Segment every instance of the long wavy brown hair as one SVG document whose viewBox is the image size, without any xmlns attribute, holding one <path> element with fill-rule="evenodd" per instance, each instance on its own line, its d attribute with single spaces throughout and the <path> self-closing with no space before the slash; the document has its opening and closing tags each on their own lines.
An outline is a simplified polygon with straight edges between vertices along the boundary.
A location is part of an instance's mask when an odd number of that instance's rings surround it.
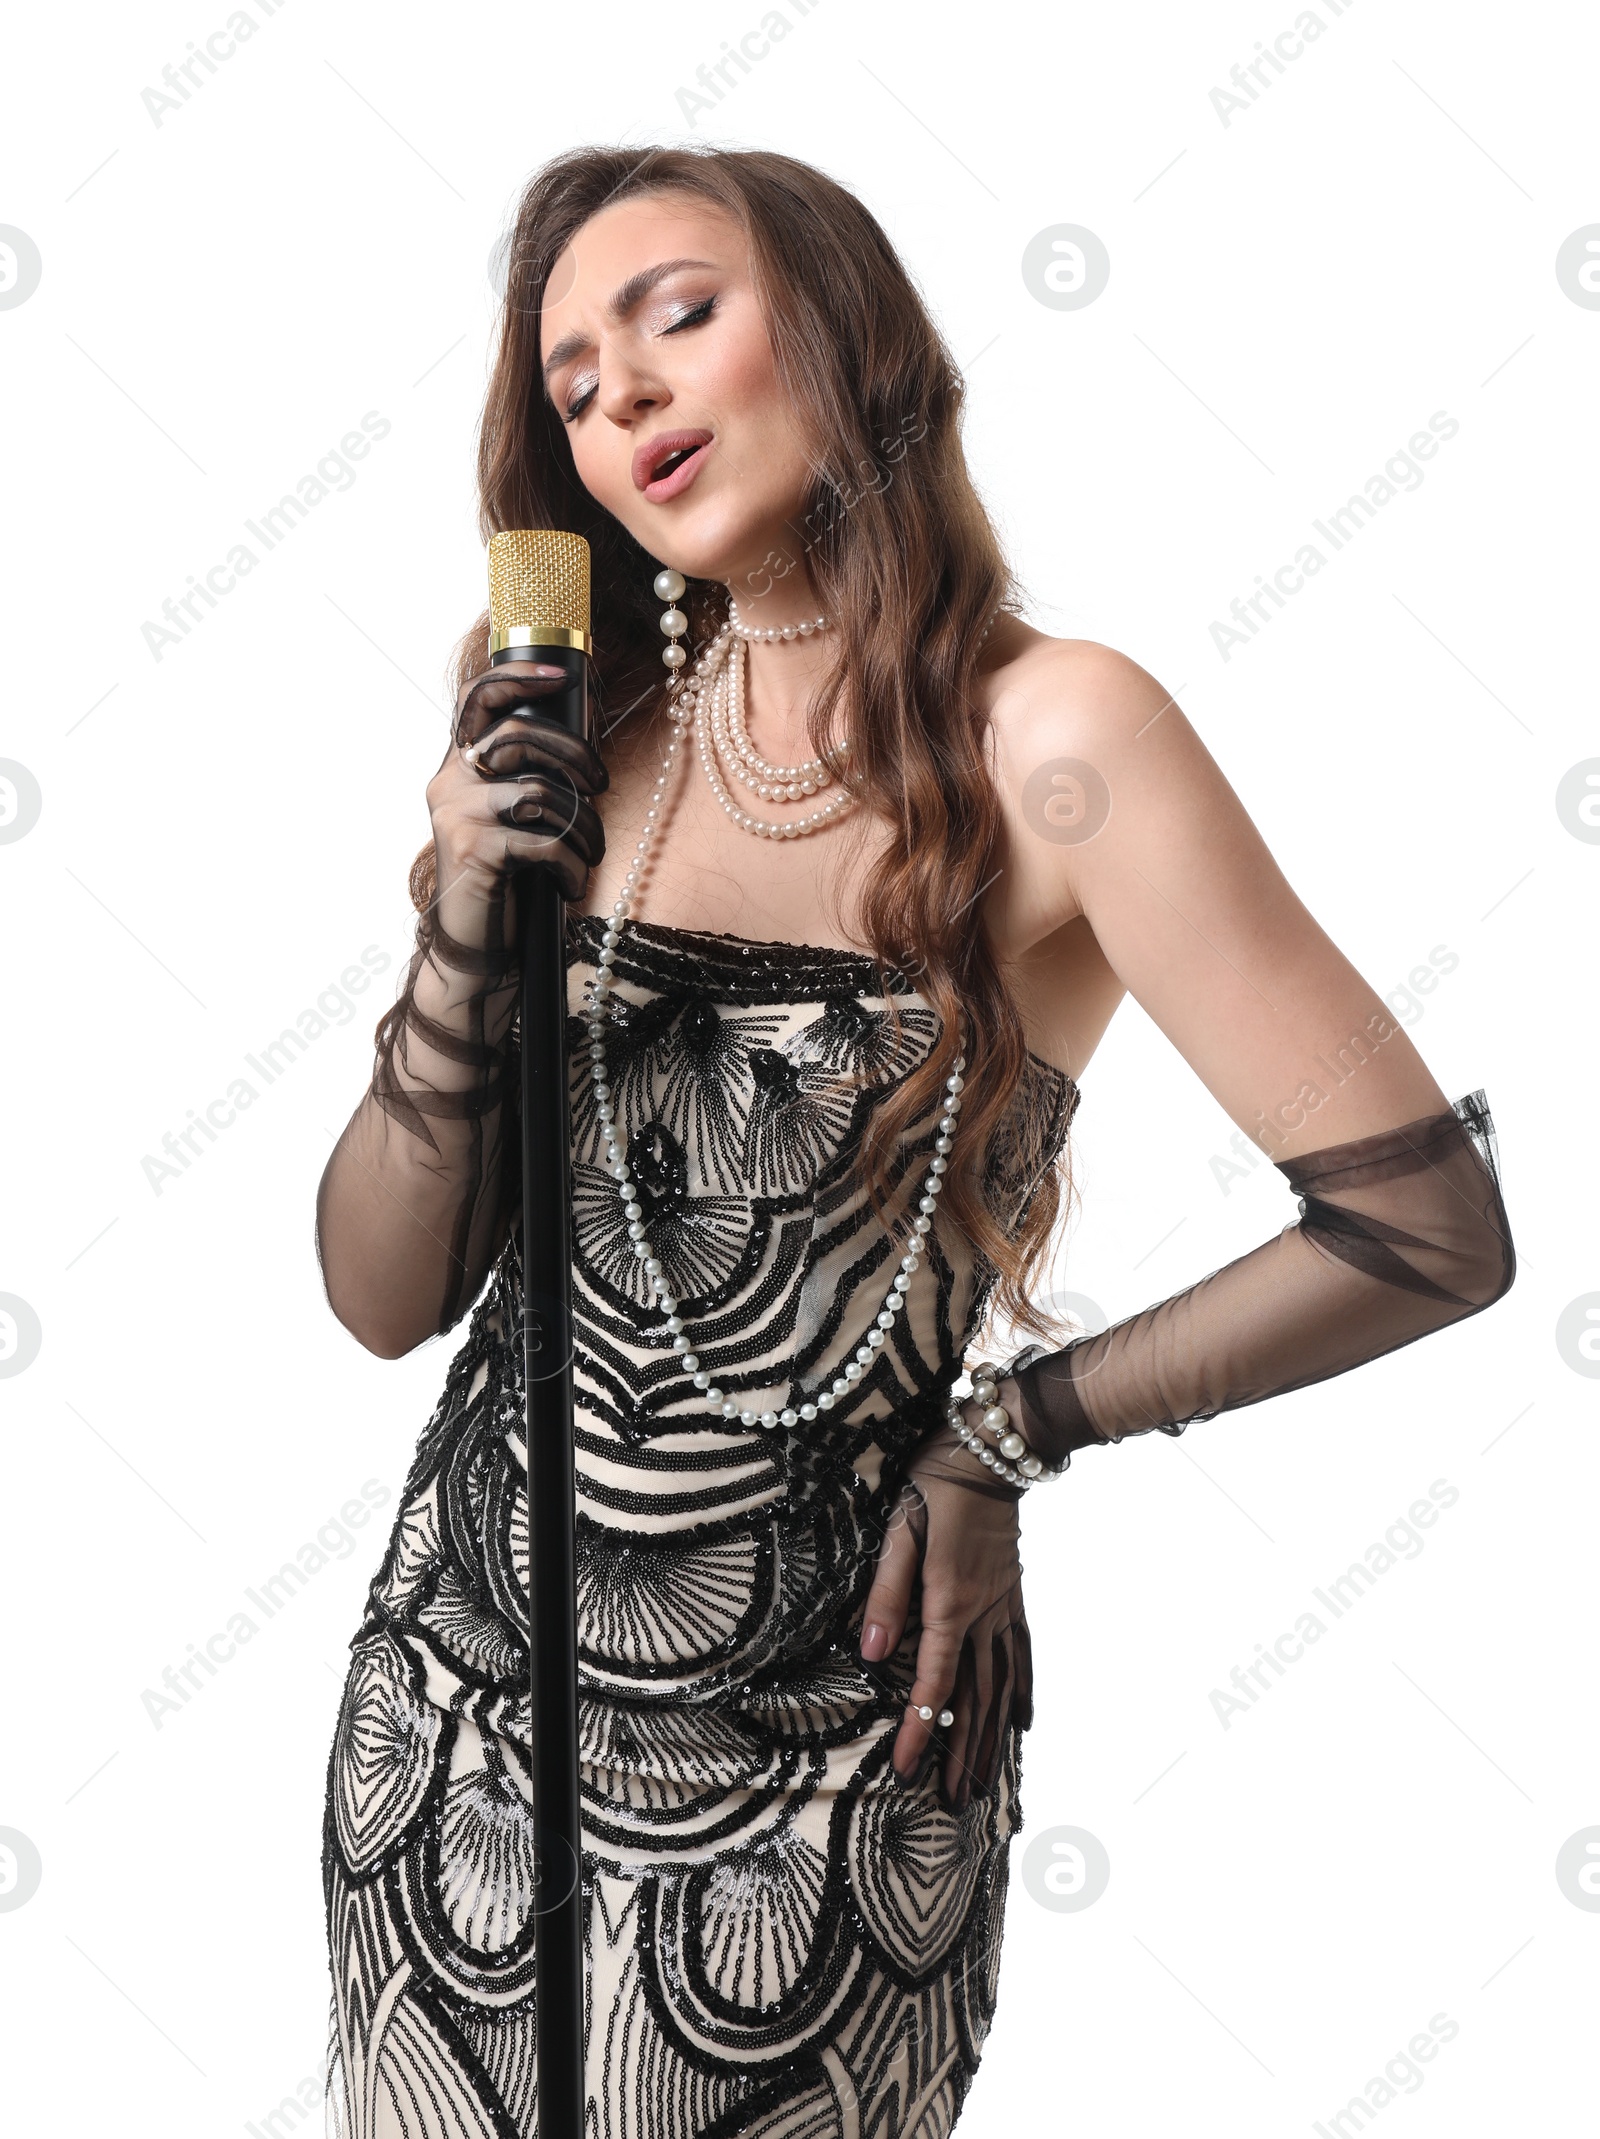
<svg viewBox="0 0 1600 2139">
<path fill-rule="evenodd" d="M 889 1205 L 902 1137 L 930 1114 L 965 1036 L 967 1065 L 959 1134 L 940 1208 L 997 1273 L 996 1305 L 1019 1327 L 1046 1326 L 1028 1296 L 1068 1183 L 1064 1160 L 1023 1198 L 1060 1126 L 1050 1084 L 1028 1053 L 1013 988 L 978 918 L 980 896 L 993 876 L 1002 823 L 975 686 L 980 639 L 999 607 L 1016 607 L 1016 586 L 967 467 L 960 436 L 963 381 L 922 299 L 878 222 L 850 192 L 813 166 L 774 152 L 658 148 L 571 150 L 545 165 L 524 188 L 510 234 L 500 343 L 483 410 L 478 457 L 481 532 L 557 526 L 588 539 L 599 624 L 593 681 L 602 731 L 664 696 L 654 559 L 589 495 L 576 474 L 565 426 L 543 391 L 538 319 L 549 273 L 581 225 L 604 206 L 642 194 L 684 194 L 717 206 L 743 228 L 779 374 L 810 440 L 815 472 L 792 533 L 835 630 L 838 657 L 811 711 L 812 748 L 825 756 L 832 713 L 848 681 L 850 780 L 888 836 L 865 881 L 859 924 L 881 968 L 911 976 L 940 1021 L 934 1050 L 873 1114 L 860 1157 L 863 1179 L 881 1215 Z M 684 601 L 697 644 L 726 616 L 727 588 L 694 580 Z M 451 680 L 456 692 L 489 661 L 487 609 L 457 646 Z M 433 891 L 431 846 L 413 866 L 413 898 L 424 908 Z"/>
</svg>

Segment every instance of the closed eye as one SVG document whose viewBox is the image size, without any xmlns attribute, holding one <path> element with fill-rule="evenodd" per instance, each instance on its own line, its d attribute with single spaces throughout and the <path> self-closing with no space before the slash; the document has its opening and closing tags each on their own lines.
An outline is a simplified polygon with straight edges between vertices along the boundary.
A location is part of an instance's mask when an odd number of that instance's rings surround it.
<svg viewBox="0 0 1600 2139">
<path fill-rule="evenodd" d="M 671 334 L 703 323 L 710 318 L 716 308 L 717 297 L 713 295 L 687 308 L 661 330 L 662 334 Z M 591 382 L 581 393 L 568 402 L 563 412 L 564 420 L 570 424 L 580 416 L 592 401 L 597 390 L 597 382 Z"/>
<path fill-rule="evenodd" d="M 713 313 L 717 300 L 714 295 L 688 308 L 663 329 L 663 333 L 674 333 L 684 328 L 702 323 Z"/>
</svg>

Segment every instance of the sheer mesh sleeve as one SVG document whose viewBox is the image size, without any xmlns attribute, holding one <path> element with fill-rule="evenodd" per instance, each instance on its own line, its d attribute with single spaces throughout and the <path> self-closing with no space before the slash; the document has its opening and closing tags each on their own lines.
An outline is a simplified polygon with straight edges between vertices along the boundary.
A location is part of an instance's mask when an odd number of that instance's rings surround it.
<svg viewBox="0 0 1600 2139">
<path fill-rule="evenodd" d="M 1155 1429 L 1175 1434 L 1186 1424 L 1332 1377 L 1484 1309 L 1510 1289 L 1515 1269 L 1491 1118 L 1480 1090 L 1456 1102 L 1448 1112 L 1277 1164 L 1300 1201 L 1301 1218 L 1278 1237 L 1162 1303 L 1052 1354 L 1035 1347 L 1010 1369 L 1020 1395 L 1022 1431 L 1037 1455 L 1059 1464 L 1077 1448 Z"/>
<path fill-rule="evenodd" d="M 375 1349 L 395 1354 L 450 1328 L 474 1302 L 503 1238 L 516 1195 L 520 1147 L 514 901 L 508 896 L 484 915 L 484 944 L 462 943 L 447 931 L 433 902 L 432 850 L 427 849 L 412 870 L 412 893 L 419 910 L 416 946 L 402 990 L 375 1030 L 376 1058 L 371 1085 L 331 1159 L 318 1198 L 318 1245 L 330 1301 L 344 1324 Z"/>
</svg>

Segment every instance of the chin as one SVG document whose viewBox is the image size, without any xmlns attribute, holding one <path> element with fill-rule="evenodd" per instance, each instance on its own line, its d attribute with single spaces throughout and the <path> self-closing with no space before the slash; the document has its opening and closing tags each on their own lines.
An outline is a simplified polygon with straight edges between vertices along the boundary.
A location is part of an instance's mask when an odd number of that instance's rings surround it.
<svg viewBox="0 0 1600 2139">
<path fill-rule="evenodd" d="M 758 541 L 754 529 L 745 523 L 730 527 L 725 515 L 715 512 L 677 516 L 663 510 L 649 528 L 634 530 L 646 552 L 689 578 L 731 584 L 754 559 L 759 561 L 769 546 Z"/>
</svg>

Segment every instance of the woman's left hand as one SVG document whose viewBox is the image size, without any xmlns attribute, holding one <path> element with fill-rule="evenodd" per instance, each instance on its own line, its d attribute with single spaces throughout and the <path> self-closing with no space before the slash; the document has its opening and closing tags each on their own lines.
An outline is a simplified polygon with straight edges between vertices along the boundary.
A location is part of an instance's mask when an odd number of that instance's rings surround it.
<svg viewBox="0 0 1600 2139">
<path fill-rule="evenodd" d="M 1032 1658 L 1022 1594 L 1017 1509 L 1020 1492 L 993 1479 L 943 1426 L 914 1453 L 900 1498 L 891 1515 L 865 1611 L 861 1647 L 863 1661 L 879 1664 L 899 1647 L 920 1573 L 920 1633 L 915 1678 L 892 1757 L 897 1780 L 911 1787 L 938 1761 L 942 1800 L 956 1812 L 998 1779 L 1008 1727 L 1027 1728 L 1032 1719 Z"/>
</svg>

